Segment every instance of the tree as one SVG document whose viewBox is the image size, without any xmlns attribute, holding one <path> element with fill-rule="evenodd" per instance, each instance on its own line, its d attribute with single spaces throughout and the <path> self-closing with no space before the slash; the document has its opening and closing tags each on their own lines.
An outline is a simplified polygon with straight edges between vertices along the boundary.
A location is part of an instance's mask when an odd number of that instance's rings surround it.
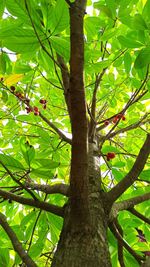
<svg viewBox="0 0 150 267">
<path fill-rule="evenodd" d="M 0 36 L 1 46 L 0 61 L 1 109 L 0 116 L 1 120 L 0 187 L 1 205 L 0 222 L 1 226 L 0 231 L 0 262 L 1 266 L 19 266 L 86 267 L 101 266 L 105 267 L 114 266 L 149 266 L 149 218 L 150 208 L 148 204 L 150 199 L 149 185 L 150 181 L 150 163 L 148 159 L 150 152 L 150 141 L 149 124 L 150 120 L 149 105 L 150 90 L 149 73 L 150 54 L 149 41 L 150 21 L 149 17 L 150 1 L 136 0 L 124 0 L 120 1 L 102 0 L 95 2 L 80 0 L 72 1 L 66 0 L 34 0 L 30 1 L 14 0 L 2 0 L 0 8 Z"/>
</svg>

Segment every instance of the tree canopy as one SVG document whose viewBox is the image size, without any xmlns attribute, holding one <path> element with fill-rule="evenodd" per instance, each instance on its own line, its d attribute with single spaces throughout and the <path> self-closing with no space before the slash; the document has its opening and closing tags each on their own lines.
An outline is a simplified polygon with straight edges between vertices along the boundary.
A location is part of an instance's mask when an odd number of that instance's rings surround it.
<svg viewBox="0 0 150 267">
<path fill-rule="evenodd" d="M 82 101 L 81 91 L 77 89 L 79 96 L 70 106 L 68 95 L 70 72 L 76 73 L 76 80 L 80 78 L 80 63 L 75 70 L 70 50 L 77 55 L 79 62 L 84 63 L 84 89 L 86 104 L 81 105 L 81 115 L 86 108 L 86 115 L 89 125 L 90 139 L 96 134 L 99 145 L 100 168 L 102 179 L 102 190 L 109 193 L 110 198 L 118 201 L 111 216 L 116 219 L 116 224 L 108 229 L 108 240 L 112 266 L 139 266 L 139 261 L 150 254 L 149 242 L 150 206 L 150 159 L 147 159 L 150 147 L 150 142 L 146 141 L 150 132 L 150 82 L 149 78 L 150 50 L 150 0 L 113 0 L 87 1 L 86 11 L 84 15 L 84 48 L 75 43 L 71 50 L 70 29 L 70 18 L 69 11 L 73 2 L 62 0 L 1 0 L 0 9 L 0 115 L 0 222 L 0 265 L 4 267 L 21 266 L 25 252 L 29 254 L 29 265 L 33 260 L 39 267 L 50 266 L 59 238 L 63 223 L 63 208 L 69 196 L 69 183 L 71 155 L 72 137 L 84 133 L 84 127 L 75 115 Z M 76 117 L 75 126 L 77 131 L 72 133 L 70 118 Z M 132 182 L 126 187 L 121 183 L 127 175 Z M 118 205 L 129 199 L 126 209 L 122 203 L 122 208 Z M 84 62 L 80 53 L 79 48 L 84 50 Z M 117 191 L 120 185 L 122 191 Z M 124 261 L 122 256 L 124 246 Z"/>
</svg>

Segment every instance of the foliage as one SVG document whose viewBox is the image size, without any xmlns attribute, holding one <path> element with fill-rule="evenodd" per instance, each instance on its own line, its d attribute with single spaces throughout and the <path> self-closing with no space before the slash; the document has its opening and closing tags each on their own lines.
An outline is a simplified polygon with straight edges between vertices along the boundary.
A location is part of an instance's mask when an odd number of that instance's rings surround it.
<svg viewBox="0 0 150 267">
<path fill-rule="evenodd" d="M 53 185 L 59 182 L 69 184 L 70 162 L 70 144 L 65 141 L 59 130 L 69 139 L 71 135 L 70 121 L 64 97 L 64 87 L 61 75 L 61 71 L 58 61 L 58 53 L 63 59 L 65 63 L 69 68 L 70 43 L 69 14 L 68 4 L 63 0 L 34 0 L 30 1 L 16 0 L 3 0 L 0 7 L 0 44 L 1 48 L 0 57 L 0 92 L 1 96 L 0 127 L 1 136 L 0 141 L 1 152 L 0 157 L 0 172 L 1 176 L 0 188 L 31 199 L 29 192 L 18 183 L 24 184 L 31 181 L 35 183 Z M 101 135 L 104 140 L 102 151 L 101 170 L 103 177 L 103 189 L 107 191 L 124 177 L 128 173 L 132 166 L 149 130 L 150 117 L 149 113 L 150 103 L 149 65 L 150 61 L 150 20 L 149 15 L 150 1 L 140 0 L 102 0 L 94 3 L 89 0 L 84 21 L 85 39 L 85 62 L 84 69 L 86 98 L 90 119 L 92 98 L 96 82 L 104 71 L 97 93 L 96 119 Z M 57 242 L 62 225 L 62 219 L 51 213 L 21 204 L 1 197 L 0 211 L 7 216 L 8 222 L 17 235 L 24 248 L 39 267 L 49 266 Z M 123 211 L 119 216 L 119 221 L 124 231 L 124 238 L 133 249 L 142 255 L 142 251 L 149 251 L 149 226 L 131 213 Z M 13 250 L 12 245 L 4 230 L 0 227 L 0 262 L 2 266 L 19 266 L 21 259 Z M 150 163 L 148 160 L 145 168 L 135 183 L 119 198 L 122 200 L 147 193 L 149 189 L 150 177 Z M 66 196 L 58 194 L 49 195 L 43 192 L 32 190 L 34 194 L 39 200 L 61 206 L 66 202 Z M 108 236 L 113 267 L 119 266 L 117 255 L 117 243 L 111 232 L 108 232 Z M 149 200 L 138 205 L 137 210 L 147 217 L 150 213 Z M 125 250 L 126 266 L 138 266 L 136 260 Z M 140 228 L 146 236 L 147 243 L 138 242 L 136 228 Z M 115 158 L 107 161 L 106 155 L 111 152 L 115 153 Z M 46 105 L 39 102 L 41 99 L 46 100 Z M 122 117 L 115 119 L 118 114 L 123 114 L 124 118 Z M 36 114 L 35 106 L 42 115 Z M 29 106 L 35 110 L 28 111 Z"/>
</svg>

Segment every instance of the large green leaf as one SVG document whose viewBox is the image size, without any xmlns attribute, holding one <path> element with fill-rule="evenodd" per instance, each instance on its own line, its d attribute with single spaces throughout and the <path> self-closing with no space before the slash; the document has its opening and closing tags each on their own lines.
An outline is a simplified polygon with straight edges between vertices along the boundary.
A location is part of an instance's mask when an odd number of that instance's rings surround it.
<svg viewBox="0 0 150 267">
<path fill-rule="evenodd" d="M 2 154 L 0 154 L 0 161 L 7 167 L 11 169 L 9 170 L 18 170 L 23 171 L 24 169 L 24 167 L 19 161 L 8 155 Z"/>
<path fill-rule="evenodd" d="M 118 36 L 118 39 L 121 44 L 123 47 L 132 48 L 138 48 L 143 46 L 143 44 L 138 41 L 135 40 L 128 37 L 126 37 L 122 35 Z"/>
<path fill-rule="evenodd" d="M 52 45 L 52 46 L 58 54 L 59 54 L 64 57 L 68 60 L 70 55 L 70 45 L 69 40 L 67 40 L 63 38 L 55 36 L 52 36 L 50 39 L 50 41 Z"/>
<path fill-rule="evenodd" d="M 49 10 L 46 10 L 44 11 L 49 13 L 47 14 L 45 14 L 47 18 L 47 27 L 50 29 L 51 35 L 56 35 L 64 30 L 68 27 L 69 27 L 69 10 L 67 4 L 65 0 L 57 0 L 55 7 L 53 7 L 51 6 Z"/>
<path fill-rule="evenodd" d="M 150 181 L 150 169 L 146 170 L 145 170 L 141 172 L 139 177 L 140 177 L 141 180 L 146 180 Z"/>
<path fill-rule="evenodd" d="M 29 167 L 30 167 L 30 165 L 35 156 L 35 150 L 33 146 L 29 144 L 29 142 L 24 139 L 26 138 L 22 138 L 20 141 L 20 145 L 21 151 L 25 160 Z"/>
<path fill-rule="evenodd" d="M 146 66 L 150 63 L 150 47 L 148 47 L 143 49 L 139 52 L 139 53 L 135 61 L 135 64 L 134 65 L 136 69 L 140 69 Z"/>
</svg>

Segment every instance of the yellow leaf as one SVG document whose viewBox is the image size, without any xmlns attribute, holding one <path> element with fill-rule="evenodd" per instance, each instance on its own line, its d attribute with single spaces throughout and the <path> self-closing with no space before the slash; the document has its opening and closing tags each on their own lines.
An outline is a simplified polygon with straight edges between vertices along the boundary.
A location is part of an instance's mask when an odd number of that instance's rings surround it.
<svg viewBox="0 0 150 267">
<path fill-rule="evenodd" d="M 6 86 L 10 86 L 15 84 L 21 80 L 24 75 L 25 74 L 12 74 L 14 75 L 10 75 L 5 79 L 4 83 Z"/>
</svg>

